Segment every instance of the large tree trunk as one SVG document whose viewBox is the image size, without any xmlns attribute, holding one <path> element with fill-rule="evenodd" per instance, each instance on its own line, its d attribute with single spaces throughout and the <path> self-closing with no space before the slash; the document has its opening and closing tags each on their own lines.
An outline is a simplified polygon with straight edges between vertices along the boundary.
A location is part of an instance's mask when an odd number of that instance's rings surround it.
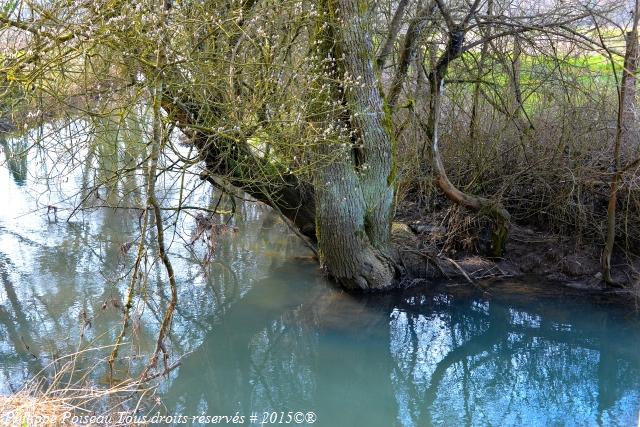
<svg viewBox="0 0 640 427">
<path fill-rule="evenodd" d="M 166 89 L 163 106 L 173 121 L 188 135 L 205 160 L 207 171 L 202 177 L 211 181 L 220 176 L 228 182 L 281 212 L 306 236 L 317 243 L 321 263 L 329 275 L 344 288 L 351 290 L 380 290 L 394 286 L 398 272 L 390 246 L 391 223 L 394 215 L 395 177 L 393 153 L 395 145 L 390 112 L 384 102 L 375 68 L 376 60 L 368 26 L 370 12 L 357 0 L 324 0 L 318 3 L 319 17 L 315 32 L 317 55 L 318 88 L 316 101 L 318 114 L 311 119 L 313 127 L 321 130 L 317 147 L 318 167 L 313 173 L 314 184 L 302 182 L 284 170 L 274 170 L 278 165 L 265 164 L 269 160 L 253 155 L 245 142 L 207 134 L 191 125 L 200 121 L 198 106 L 184 94 L 170 88 Z M 213 112 L 219 116 L 224 112 Z"/>
<path fill-rule="evenodd" d="M 360 0 L 324 0 L 319 3 L 320 17 L 316 31 L 319 58 L 337 58 L 335 62 L 320 61 L 318 68 L 329 88 L 319 100 L 318 111 L 326 111 L 323 106 L 339 103 L 344 109 L 338 114 L 319 114 L 318 127 L 326 129 L 346 128 L 349 136 L 326 132 L 319 142 L 317 151 L 322 165 L 316 173 L 316 231 L 322 264 L 330 275 L 345 288 L 355 290 L 377 290 L 391 287 L 394 283 L 396 268 L 390 254 L 390 228 L 394 210 L 394 196 L 395 192 L 393 156 L 394 143 L 390 113 L 385 107 L 374 69 L 375 59 L 367 25 L 368 12 Z M 358 84 L 347 84 L 347 75 L 358 79 Z"/>
</svg>

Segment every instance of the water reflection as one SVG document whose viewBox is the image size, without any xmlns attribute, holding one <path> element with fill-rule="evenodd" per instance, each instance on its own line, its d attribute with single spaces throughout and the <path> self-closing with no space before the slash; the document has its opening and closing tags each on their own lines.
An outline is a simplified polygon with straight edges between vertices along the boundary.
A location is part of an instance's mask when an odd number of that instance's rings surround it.
<svg viewBox="0 0 640 427">
<path fill-rule="evenodd" d="M 636 321 L 625 320 L 623 313 L 582 301 L 576 304 L 565 300 L 543 299 L 508 298 L 509 286 L 503 286 L 504 296 L 486 300 L 477 296 L 453 297 L 437 296 L 433 299 L 441 303 L 413 304 L 392 316 L 391 327 L 401 338 L 392 342 L 401 391 L 414 386 L 412 392 L 397 393 L 403 425 L 440 424 L 506 425 L 592 424 L 626 420 L 623 424 L 635 421 L 638 412 L 640 393 L 638 346 L 639 333 Z M 409 333 L 421 338 L 412 341 L 405 338 Z M 428 315 L 420 308 L 429 307 Z"/>
<path fill-rule="evenodd" d="M 239 232 L 218 236 L 211 264 L 202 267 L 204 247 L 188 242 L 196 221 L 186 214 L 172 230 L 171 254 L 179 279 L 179 303 L 169 341 L 173 360 L 182 357 L 182 365 L 159 386 L 169 413 L 217 415 L 269 411 L 315 411 L 320 426 L 531 425 L 628 425 L 636 423 L 640 406 L 640 322 L 637 315 L 611 302 L 561 294 L 550 285 L 529 284 L 526 294 L 517 283 L 492 283 L 485 292 L 465 286 L 414 289 L 391 295 L 351 296 L 334 288 L 324 280 L 304 248 L 273 213 L 254 203 L 238 203 L 234 223 Z M 112 343 L 119 331 L 126 272 L 133 260 L 120 247 L 135 238 L 139 217 L 135 210 L 100 209 L 76 214 L 71 221 L 51 221 L 41 209 L 45 185 L 36 180 L 37 164 L 30 161 L 25 183 L 19 183 L 8 164 L 0 167 L 0 183 L 6 203 L 0 204 L 0 392 L 8 392 L 60 354 L 91 345 Z M 138 290 L 132 328 L 122 355 L 133 371 L 152 350 L 167 291 L 162 271 L 151 265 L 145 265 L 149 280 Z M 58 193 L 48 193 L 46 203 L 60 203 L 66 191 L 74 191 L 84 180 L 87 165 L 81 165 L 77 182 L 59 183 Z M 206 188 L 194 192 L 189 204 L 214 205 L 219 195 Z M 113 191 L 122 191 L 124 183 L 114 183 Z M 127 206 L 134 205 L 138 195 L 127 200 Z"/>
<path fill-rule="evenodd" d="M 308 284 L 307 273 L 297 277 L 298 266 L 272 271 L 271 278 L 258 285 L 218 324 L 214 323 L 198 349 L 186 359 L 185 364 L 166 390 L 166 400 L 183 412 L 222 411 L 316 410 L 323 425 L 419 426 L 424 425 L 602 425 L 635 423 L 640 405 L 640 334 L 636 317 L 626 318 L 625 310 L 592 304 L 585 299 L 576 303 L 546 300 L 543 307 L 530 308 L 540 302 L 537 296 L 527 301 L 440 292 L 413 291 L 411 295 L 353 298 L 320 284 Z M 507 293 L 510 285 L 504 284 L 501 291 Z"/>
<path fill-rule="evenodd" d="M 25 138 L 13 138 L 7 139 L 4 132 L 0 129 L 0 148 L 4 151 L 5 163 L 14 180 L 17 185 L 23 185 L 26 183 L 27 173 L 27 158 L 25 151 L 29 147 Z"/>
</svg>

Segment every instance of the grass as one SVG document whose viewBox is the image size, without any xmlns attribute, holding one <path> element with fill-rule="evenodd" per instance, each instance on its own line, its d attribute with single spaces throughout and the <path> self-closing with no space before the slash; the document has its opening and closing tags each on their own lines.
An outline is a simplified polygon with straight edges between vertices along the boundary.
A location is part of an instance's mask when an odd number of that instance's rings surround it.
<svg viewBox="0 0 640 427">
<path fill-rule="evenodd" d="M 132 418 L 147 409 L 145 404 L 153 393 L 154 387 L 134 379 L 130 379 L 110 384 L 97 384 L 94 378 L 101 367 L 105 365 L 104 360 L 84 370 L 78 366 L 97 349 L 90 349 L 60 358 L 53 362 L 16 392 L 10 395 L 0 396 L 0 424 L 4 427 L 22 427 L 26 426 L 51 427 L 63 425 L 102 426 L 124 426 L 133 425 Z"/>
</svg>

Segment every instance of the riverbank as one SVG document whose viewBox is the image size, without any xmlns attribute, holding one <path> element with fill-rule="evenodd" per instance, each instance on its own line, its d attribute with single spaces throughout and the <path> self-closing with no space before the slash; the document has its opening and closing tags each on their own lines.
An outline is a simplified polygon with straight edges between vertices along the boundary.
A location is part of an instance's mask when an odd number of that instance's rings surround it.
<svg viewBox="0 0 640 427">
<path fill-rule="evenodd" d="M 618 252 L 614 253 L 612 274 L 617 286 L 607 287 L 602 279 L 600 256 L 602 248 L 595 243 L 569 235 L 555 234 L 531 227 L 527 227 L 511 223 L 504 256 L 497 259 L 485 256 L 490 238 L 489 224 L 470 213 L 455 207 L 424 215 L 418 215 L 410 209 L 399 210 L 402 214 L 397 216 L 398 222 L 394 225 L 396 243 L 400 249 L 403 262 L 411 277 L 423 277 L 433 280 L 447 279 L 467 281 L 474 284 L 492 278 L 519 277 L 531 276 L 555 282 L 571 288 L 610 293 L 626 294 L 636 298 L 640 297 L 640 282 L 637 271 L 640 271 L 640 260 L 634 254 Z"/>
</svg>

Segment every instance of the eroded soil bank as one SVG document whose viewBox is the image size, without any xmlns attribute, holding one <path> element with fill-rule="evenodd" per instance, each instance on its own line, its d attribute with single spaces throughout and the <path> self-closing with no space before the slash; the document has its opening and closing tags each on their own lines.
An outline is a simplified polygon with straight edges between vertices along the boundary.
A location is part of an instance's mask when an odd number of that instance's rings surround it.
<svg viewBox="0 0 640 427">
<path fill-rule="evenodd" d="M 489 225 L 469 214 L 451 209 L 435 212 L 426 216 L 417 214 L 409 209 L 400 210 L 394 228 L 394 241 L 400 252 L 403 265 L 410 276 L 434 280 L 447 279 L 466 282 L 476 285 L 498 278 L 529 276 L 559 284 L 561 288 L 569 287 L 591 293 L 621 294 L 636 297 L 640 296 L 639 261 L 637 256 L 619 251 L 614 254 L 612 273 L 618 286 L 608 288 L 602 279 L 600 256 L 602 248 L 594 242 L 581 241 L 574 236 L 549 233 L 534 227 L 511 224 L 505 252 L 502 258 L 492 258 L 484 256 L 490 235 Z"/>
</svg>

